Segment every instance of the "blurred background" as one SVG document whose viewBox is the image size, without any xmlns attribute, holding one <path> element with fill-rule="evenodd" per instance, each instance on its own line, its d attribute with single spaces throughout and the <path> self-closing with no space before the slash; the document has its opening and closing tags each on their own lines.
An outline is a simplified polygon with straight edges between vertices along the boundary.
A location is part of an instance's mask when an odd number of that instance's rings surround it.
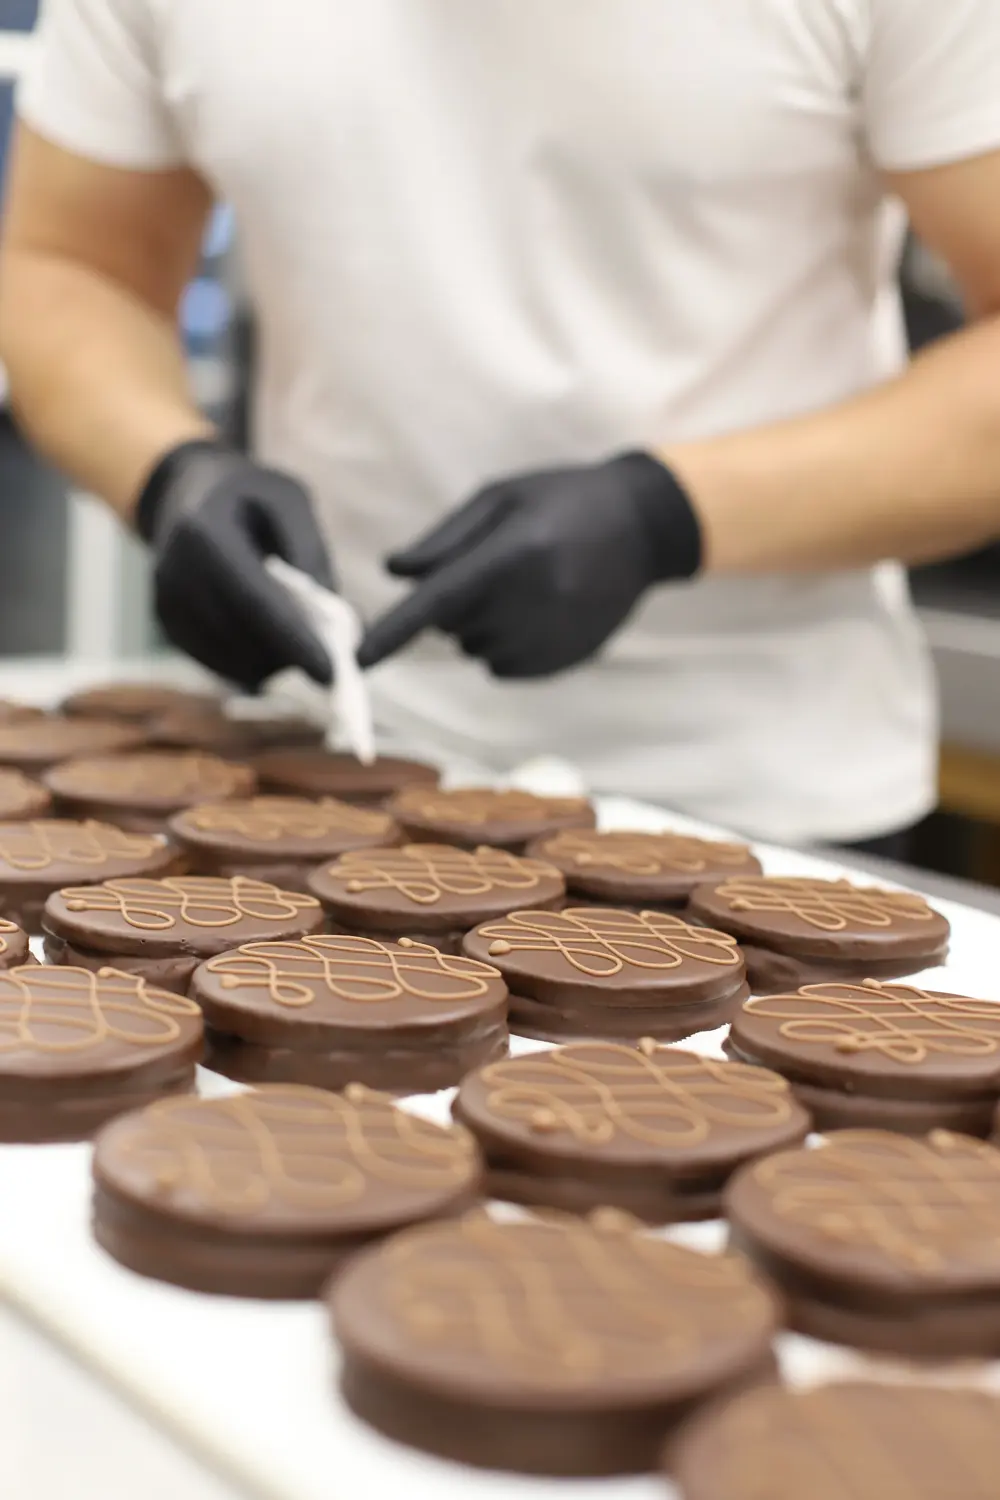
<svg viewBox="0 0 1000 1500">
<path fill-rule="evenodd" d="M 161 649 L 149 605 L 148 577 L 143 554 L 94 500 L 72 492 L 27 450 L 6 410 L 0 374 L 0 659 L 22 661 L 68 656 L 91 662 L 157 654 Z M 913 587 L 933 648 L 940 681 L 943 738 L 939 811 L 913 834 L 909 857 L 915 864 L 1000 885 L 1000 546 L 913 574 Z M 201 403 L 231 437 L 246 443 L 253 350 L 252 317 L 241 292 L 237 249 L 230 215 L 220 206 L 207 236 L 200 273 L 184 297 L 181 315 L 193 382 Z M 945 270 L 911 240 L 900 268 L 911 346 L 915 349 L 960 325 L 963 311 Z M 0 0 L 0 166 L 7 148 L 17 74 L 29 53 L 38 0 Z"/>
</svg>

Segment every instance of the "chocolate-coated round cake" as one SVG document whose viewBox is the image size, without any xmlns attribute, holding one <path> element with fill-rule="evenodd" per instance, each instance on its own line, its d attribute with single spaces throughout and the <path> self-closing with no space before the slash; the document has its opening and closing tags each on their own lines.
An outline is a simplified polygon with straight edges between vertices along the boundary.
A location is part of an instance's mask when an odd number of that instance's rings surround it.
<svg viewBox="0 0 1000 1500">
<path fill-rule="evenodd" d="M 410 787 L 397 794 L 386 806 L 409 839 L 451 844 L 471 849 L 483 846 L 501 847 L 520 854 L 534 838 L 564 828 L 592 828 L 596 819 L 592 803 L 581 797 L 543 797 L 525 791 L 478 788 L 439 790 L 433 787 Z"/>
<path fill-rule="evenodd" d="M 911 1357 L 996 1358 L 1000 1353 L 1000 1151 L 984 1142 L 942 1130 L 918 1140 L 894 1132 L 850 1130 L 831 1133 L 820 1148 L 784 1151 L 740 1170 L 726 1189 L 725 1208 L 734 1241 L 782 1291 L 792 1327 L 819 1339 Z"/>
<path fill-rule="evenodd" d="M 0 970 L 12 968 L 31 962 L 29 942 L 28 935 L 14 923 L 4 918 L 0 918 Z"/>
<path fill-rule="evenodd" d="M 0 913 L 35 935 L 40 933 L 43 907 L 48 897 L 63 887 L 127 876 L 157 876 L 169 873 L 177 867 L 178 853 L 161 836 L 130 834 L 114 826 L 92 821 L 45 820 L 26 822 L 0 823 Z"/>
<path fill-rule="evenodd" d="M 30 779 L 18 770 L 0 770 L 0 822 L 9 822 L 40 818 L 47 815 L 52 805 L 52 796 L 41 784 Z"/>
<path fill-rule="evenodd" d="M 888 979 L 910 975 L 942 963 L 947 955 L 950 925 L 918 894 L 855 885 L 846 880 L 752 876 L 697 887 L 688 906 L 689 919 L 711 924 L 737 937 L 745 955 L 750 985 L 754 994 L 772 994 L 827 980 Z"/>
<path fill-rule="evenodd" d="M 380 806 L 398 790 L 415 783 L 430 786 L 438 785 L 439 772 L 431 766 L 415 761 L 389 756 L 380 756 L 370 765 L 365 765 L 352 755 L 329 752 L 321 748 L 306 748 L 274 750 L 255 757 L 253 763 L 263 791 L 316 798 L 329 796 L 364 806 Z"/>
<path fill-rule="evenodd" d="M 184 851 L 190 868 L 198 873 L 228 875 L 242 874 L 270 880 L 286 889 L 307 890 L 306 877 L 318 865 L 353 850 L 398 844 L 400 831 L 387 814 L 328 798 L 315 801 L 292 797 L 264 796 L 196 806 L 172 817 L 169 832 Z"/>
<path fill-rule="evenodd" d="M 320 745 L 324 731 L 306 720 L 281 716 L 265 719 L 237 719 L 226 714 L 220 706 L 213 708 L 174 708 L 146 722 L 147 741 L 156 747 L 197 750 L 233 758 L 252 756 L 277 747 Z"/>
<path fill-rule="evenodd" d="M 296 1082 L 337 1090 L 355 1081 L 380 1089 L 409 1095 L 455 1086 L 470 1069 L 507 1054 L 507 989 L 495 968 L 408 939 L 385 943 L 366 937 L 331 934 L 292 941 L 245 944 L 206 962 L 194 974 L 191 993 L 202 1007 L 208 1030 L 207 1066 L 243 1083 Z"/>
<path fill-rule="evenodd" d="M 1000 1095 L 1000 1006 L 995 1002 L 923 990 L 910 984 L 868 980 L 859 984 L 833 983 L 806 986 L 791 994 L 756 997 L 748 1001 L 733 1021 L 725 1048 L 732 1057 L 776 1069 L 789 1080 L 798 1098 L 812 1113 L 816 1129 L 883 1128 L 921 1136 L 938 1127 L 983 1137 L 990 1133 L 996 1098 Z"/>
<path fill-rule="evenodd" d="M 54 768 L 46 774 L 45 783 L 56 798 L 59 811 L 76 818 L 98 818 L 134 832 L 163 832 L 170 816 L 183 808 L 205 802 L 248 796 L 255 790 L 255 776 L 248 767 L 204 753 L 151 751 L 120 756 L 79 759 Z"/>
<path fill-rule="evenodd" d="M 322 930 L 323 910 L 313 897 L 247 878 L 171 877 L 160 879 L 118 879 L 90 886 L 65 888 L 47 898 L 42 921 L 47 961 L 96 969 L 109 963 L 170 989 L 185 993 L 197 963 L 246 942 L 300 937 Z"/>
<path fill-rule="evenodd" d="M 738 1167 L 769 1152 L 802 1142 L 810 1127 L 809 1115 L 796 1101 L 786 1081 L 766 1069 L 718 1061 L 644 1039 L 635 1047 L 605 1042 L 583 1043 L 490 1063 L 465 1077 L 453 1106 L 453 1116 L 472 1130 L 486 1157 L 490 1197 L 582 1213 L 607 1203 L 654 1224 L 719 1216 L 723 1185 Z"/>
<path fill-rule="evenodd" d="M 603 904 L 659 909 L 678 909 L 684 905 L 695 886 L 731 875 L 759 874 L 762 867 L 747 845 L 702 839 L 671 832 L 603 831 L 576 828 L 534 840 L 527 852 L 556 866 L 564 874 L 570 894 Z"/>
<path fill-rule="evenodd" d="M 645 1036 L 672 1042 L 730 1021 L 748 995 L 744 963 L 735 939 L 716 931 L 690 926 L 674 913 L 635 911 L 609 907 L 574 907 L 559 911 L 524 910 L 478 926 L 464 941 L 463 950 L 471 957 L 497 965 L 510 990 L 509 1025 L 514 1033 L 556 1041 L 603 1038 L 614 1041 L 636 1041 Z"/>
<path fill-rule="evenodd" d="M 143 724 L 166 712 L 209 712 L 220 705 L 216 694 L 182 689 L 163 684 L 114 682 L 93 687 L 70 694 L 62 705 L 62 713 L 90 718 L 116 719 Z"/>
<path fill-rule="evenodd" d="M 787 1390 L 777 1386 L 749 1391 L 722 1407 L 697 1415 L 668 1450 L 668 1463 L 684 1500 L 874 1500 L 995 1500 L 1000 1462 L 1000 1400 L 995 1394 L 969 1389 L 881 1383 L 840 1382 L 807 1390 Z"/>
<path fill-rule="evenodd" d="M 198 1007 L 189 999 L 150 987 L 143 979 L 108 968 L 97 971 L 34 964 L 0 971 L 0 1140 L 11 1143 L 82 1140 L 115 1115 L 165 1095 L 191 1091 L 202 1050 L 203 1021 Z"/>
<path fill-rule="evenodd" d="M 561 904 L 566 890 L 561 875 L 551 866 L 497 849 L 481 848 L 472 852 L 445 845 L 415 844 L 400 848 L 352 852 L 312 873 L 307 884 L 329 912 L 334 930 L 391 938 L 408 937 L 426 941 L 446 951 L 460 952 L 462 936 L 478 923 L 523 907 L 550 908 Z"/>
<path fill-rule="evenodd" d="M 628 1216 L 607 1208 L 586 1220 L 565 1216 L 502 1224 L 481 1213 L 408 1231 L 359 1255 L 334 1282 L 330 1295 L 333 1324 L 342 1352 L 343 1394 L 357 1415 L 397 1440 L 464 1463 L 537 1474 L 593 1476 L 641 1472 L 656 1466 L 664 1438 L 684 1415 L 709 1398 L 773 1375 L 771 1344 L 778 1314 L 773 1299 L 740 1256 L 706 1256 L 642 1233 Z"/>
<path fill-rule="evenodd" d="M 28 774 L 38 774 L 65 761 L 95 755 L 105 755 L 133 750 L 145 742 L 141 727 L 113 720 L 53 716 L 0 724 L 0 766 L 18 769 Z"/>
<path fill-rule="evenodd" d="M 270 1086 L 221 1100 L 166 1100 L 116 1121 L 99 1136 L 94 1157 L 94 1231 L 98 1243 L 124 1265 L 142 1274 L 195 1290 L 260 1298 L 313 1298 L 342 1259 L 370 1241 L 421 1220 L 459 1212 L 477 1198 L 482 1168 L 474 1142 L 461 1127 L 441 1127 L 398 1109 L 388 1097 L 354 1085 L 341 1094 L 289 1086 Z"/>
</svg>

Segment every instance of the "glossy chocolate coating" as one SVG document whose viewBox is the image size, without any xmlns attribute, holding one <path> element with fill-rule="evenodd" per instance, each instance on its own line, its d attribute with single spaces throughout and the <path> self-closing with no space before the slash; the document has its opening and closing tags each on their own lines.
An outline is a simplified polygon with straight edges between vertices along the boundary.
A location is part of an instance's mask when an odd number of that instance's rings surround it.
<svg viewBox="0 0 1000 1500">
<path fill-rule="evenodd" d="M 1000 1151 L 981 1141 L 938 1129 L 920 1140 L 885 1131 L 846 1130 L 829 1134 L 822 1148 L 778 1153 L 739 1171 L 725 1192 L 725 1208 L 734 1242 L 771 1278 L 784 1296 L 791 1326 L 817 1338 L 905 1356 L 995 1358 L 1000 1352 Z"/>
<path fill-rule="evenodd" d="M 467 936 L 462 948 L 470 956 L 498 966 L 510 989 L 510 1023 L 512 1031 L 549 1040 L 595 1039 L 626 1041 L 648 1036 L 660 1040 L 676 1040 L 726 1023 L 748 996 L 743 959 L 733 938 L 721 933 L 691 926 L 670 912 L 635 912 L 609 907 L 568 907 L 560 912 L 514 911 L 508 918 L 482 924 Z"/>
<path fill-rule="evenodd" d="M 473 1141 L 460 1127 L 443 1128 L 398 1110 L 387 1097 L 355 1085 L 339 1095 L 306 1088 L 269 1086 L 225 1099 L 168 1101 L 125 1117 L 100 1134 L 94 1157 L 94 1228 L 97 1241 L 119 1261 L 139 1273 L 193 1289 L 222 1294 L 270 1298 L 314 1297 L 343 1257 L 376 1238 L 421 1220 L 463 1211 L 477 1197 L 482 1167 Z"/>
<path fill-rule="evenodd" d="M 56 767 L 46 774 L 45 784 L 55 796 L 59 810 L 70 817 L 99 819 L 136 832 L 163 831 L 169 817 L 180 809 L 200 803 L 250 795 L 255 789 L 255 776 L 248 767 L 199 752 L 148 751 L 136 754 L 81 759 Z"/>
<path fill-rule="evenodd" d="M 208 1066 L 242 1082 L 298 1082 L 336 1090 L 354 1081 L 391 1092 L 422 1093 L 456 1085 L 470 1069 L 507 1054 L 507 989 L 495 968 L 406 940 L 399 944 L 355 936 L 326 935 L 291 941 L 246 944 L 208 961 L 195 972 L 191 993 L 202 1007 L 209 1030 Z"/>
<path fill-rule="evenodd" d="M 60 716 L 47 716 L 11 723 L 0 723 L 0 765 L 36 775 L 63 762 L 83 757 L 132 751 L 144 743 L 144 733 L 140 727 L 113 720 L 86 719 Z"/>
<path fill-rule="evenodd" d="M 983 1136 L 989 1134 L 995 1100 L 1000 1090 L 1000 1007 L 993 1002 L 933 992 L 902 982 L 881 984 L 870 979 L 862 984 L 828 983 L 808 986 L 793 993 L 752 998 L 734 1019 L 726 1046 L 730 1056 L 775 1069 L 788 1079 L 803 1104 L 811 1110 L 817 1129 L 886 1128 L 920 1136 L 938 1127 Z"/>
<path fill-rule="evenodd" d="M 608 1203 L 653 1224 L 718 1216 L 724 1182 L 745 1161 L 804 1140 L 811 1121 L 783 1079 L 764 1069 L 706 1059 L 684 1050 L 644 1041 L 638 1046 L 587 1042 L 490 1064 L 464 1078 L 452 1112 L 476 1136 L 487 1160 L 489 1190 L 493 1197 L 581 1213 Z"/>
<path fill-rule="evenodd" d="M 536 1474 L 592 1476 L 642 1472 L 654 1467 L 665 1435 L 701 1402 L 772 1373 L 771 1340 L 777 1317 L 775 1302 L 739 1257 L 708 1257 L 642 1234 L 628 1217 L 607 1208 L 588 1221 L 567 1217 L 502 1225 L 481 1214 L 409 1231 L 358 1256 L 333 1283 L 330 1297 L 333 1325 L 343 1356 L 341 1388 L 355 1413 L 392 1438 L 460 1462 Z"/>
<path fill-rule="evenodd" d="M 133 876 L 157 876 L 173 872 L 178 862 L 177 852 L 161 836 L 129 834 L 111 825 L 90 821 L 48 819 L 28 822 L 0 823 L 0 913 L 32 934 L 40 934 L 43 908 L 48 897 L 65 886 L 98 883 L 106 879 Z"/>
<path fill-rule="evenodd" d="M 697 1415 L 667 1451 L 667 1463 L 685 1500 L 819 1500 L 936 1500 L 994 1500 L 1000 1463 L 1000 1398 L 984 1391 L 867 1382 L 840 1382 L 803 1391 L 772 1387 L 744 1393 L 726 1406 Z"/>
<path fill-rule="evenodd" d="M 410 840 L 454 845 L 471 850 L 486 845 L 521 853 L 532 840 L 562 828 L 593 828 L 595 821 L 593 805 L 585 798 L 562 798 L 544 797 L 517 790 L 496 790 L 488 788 L 466 788 L 444 791 L 431 787 L 409 787 L 390 799 L 387 808 Z"/>
<path fill-rule="evenodd" d="M 603 904 L 673 909 L 683 906 L 696 886 L 725 876 L 760 873 L 761 865 L 748 846 L 701 839 L 669 832 L 577 830 L 566 831 L 534 840 L 528 852 L 555 865 L 564 875 L 571 895 Z"/>
<path fill-rule="evenodd" d="M 946 956 L 951 925 L 917 895 L 854 885 L 850 882 L 776 877 L 737 877 L 712 885 L 699 886 L 693 893 L 687 911 L 690 920 L 708 923 L 736 936 L 745 953 L 751 990 L 756 994 L 771 994 L 827 979 L 847 981 L 901 977 L 941 963 Z"/>
<path fill-rule="evenodd" d="M 440 773 L 434 768 L 420 762 L 389 756 L 378 757 L 373 764 L 366 766 L 351 755 L 330 753 L 320 748 L 303 748 L 287 750 L 277 750 L 254 757 L 253 763 L 263 791 L 310 797 L 329 796 L 364 806 L 379 806 L 401 788 L 414 783 L 437 786 Z"/>
<path fill-rule="evenodd" d="M 144 981 L 106 967 L 97 972 L 74 968 L 32 965 L 0 971 L 0 1141 L 33 1142 L 83 1139 L 113 1116 L 164 1095 L 190 1091 L 194 1084 L 195 1066 L 202 1056 L 203 1024 L 197 1005 L 183 997 L 152 988 Z"/>
</svg>

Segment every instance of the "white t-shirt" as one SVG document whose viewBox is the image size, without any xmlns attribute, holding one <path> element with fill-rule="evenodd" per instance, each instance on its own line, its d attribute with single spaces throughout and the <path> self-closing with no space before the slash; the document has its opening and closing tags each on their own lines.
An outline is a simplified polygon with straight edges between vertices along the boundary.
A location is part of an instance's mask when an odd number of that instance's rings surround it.
<svg viewBox="0 0 1000 1500">
<path fill-rule="evenodd" d="M 22 113 L 46 137 L 100 162 L 147 169 L 192 162 L 237 212 L 248 279 L 260 320 L 259 453 L 304 478 L 316 496 L 346 593 L 371 616 L 398 594 L 379 561 L 491 479 L 536 467 L 599 458 L 619 449 L 717 433 L 821 407 L 880 380 L 906 357 L 893 276 L 900 216 L 884 203 L 877 168 L 916 169 L 1000 147 L 1000 3 L 980 0 L 47 0 L 37 64 L 19 99 Z M 782 839 L 865 837 L 915 820 L 933 803 L 935 715 L 929 663 L 896 569 L 807 576 L 712 580 L 655 590 L 597 661 L 551 681 L 499 685 L 439 637 L 426 640 L 374 674 L 382 721 L 413 745 L 501 770 L 543 751 L 570 757 L 595 787 L 655 799 L 704 818 Z"/>
</svg>

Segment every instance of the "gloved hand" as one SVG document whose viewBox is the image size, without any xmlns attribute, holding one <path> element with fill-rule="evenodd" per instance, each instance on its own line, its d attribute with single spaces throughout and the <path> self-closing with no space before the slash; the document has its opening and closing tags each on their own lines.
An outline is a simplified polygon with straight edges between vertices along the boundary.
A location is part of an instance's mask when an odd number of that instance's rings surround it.
<svg viewBox="0 0 1000 1500">
<path fill-rule="evenodd" d="M 699 522 L 681 485 L 665 466 L 644 452 L 629 452 L 597 465 L 534 473 L 490 485 L 413 546 L 387 559 L 393 575 L 419 580 L 410 595 L 371 626 L 358 653 L 361 666 L 369 667 L 398 651 L 425 628 L 435 627 L 455 636 L 465 654 L 482 659 L 497 678 L 536 678 L 566 670 L 594 655 L 654 583 L 693 576 L 700 564 L 701 542 Z"/>
<path fill-rule="evenodd" d="M 273 553 L 332 588 L 331 564 L 306 491 L 288 475 L 258 465 L 220 442 L 196 441 L 183 444 L 162 458 L 146 483 L 137 503 L 136 526 L 155 556 L 154 589 L 156 613 L 169 640 L 217 674 L 247 690 L 255 690 L 276 671 L 296 665 L 321 684 L 330 683 L 332 670 L 328 655 L 290 595 L 266 571 L 263 560 Z"/>
</svg>

